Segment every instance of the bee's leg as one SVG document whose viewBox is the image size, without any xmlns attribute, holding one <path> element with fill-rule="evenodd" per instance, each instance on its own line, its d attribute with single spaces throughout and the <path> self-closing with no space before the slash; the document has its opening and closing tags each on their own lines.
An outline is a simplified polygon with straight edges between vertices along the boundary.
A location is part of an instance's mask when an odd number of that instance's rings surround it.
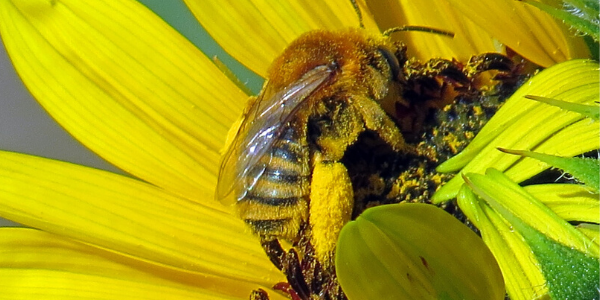
<svg viewBox="0 0 600 300">
<path fill-rule="evenodd" d="M 330 162 L 336 162 L 341 160 L 345 154 L 347 147 L 355 143 L 359 136 L 364 130 L 364 122 L 359 114 L 356 113 L 356 108 L 352 107 L 351 101 L 343 102 L 338 101 L 323 108 L 328 113 L 321 115 L 319 119 L 310 123 L 312 134 L 309 128 L 309 139 L 313 139 L 318 148 L 315 154 L 318 158 L 313 157 L 313 161 Z"/>
<path fill-rule="evenodd" d="M 305 278 L 311 290 L 312 294 L 318 295 L 322 294 L 323 290 L 323 286 L 324 282 L 327 282 L 329 278 L 327 276 L 323 271 L 322 266 L 318 260 L 315 253 L 314 246 L 310 243 L 311 236 L 307 235 L 305 240 L 298 243 L 303 246 L 301 250 L 304 253 L 301 265 Z"/>
<path fill-rule="evenodd" d="M 273 264 L 284 273 L 288 281 L 275 284 L 273 288 L 289 295 L 294 300 L 300 300 L 309 299 L 310 291 L 311 291 L 302 272 L 302 265 L 295 249 L 291 249 L 286 253 L 277 239 L 269 240 L 262 238 L 261 244 Z M 260 289 L 252 292 L 250 300 L 263 300 L 261 291 Z M 268 295 L 265 299 L 269 300 Z"/>
<path fill-rule="evenodd" d="M 293 299 L 295 295 L 299 299 L 308 300 L 311 293 L 310 289 L 302 272 L 302 268 L 300 262 L 297 252 L 292 247 L 284 257 L 283 267 L 283 271 L 292 289 L 288 292 Z"/>
<path fill-rule="evenodd" d="M 394 151 L 403 152 L 408 152 L 412 149 L 405 143 L 405 141 L 397 126 L 376 101 L 367 97 L 361 96 L 354 96 L 348 101 L 352 101 L 354 105 L 351 107 L 355 107 L 361 115 L 366 128 L 377 132 L 381 139 L 391 146 Z"/>
<path fill-rule="evenodd" d="M 265 252 L 270 260 L 279 270 L 283 270 L 283 260 L 285 255 L 285 251 L 282 247 L 277 239 L 273 239 L 269 240 L 261 237 L 261 245 L 265 251 Z"/>
<path fill-rule="evenodd" d="M 308 299 L 310 292 L 307 282 L 302 272 L 303 268 L 300 262 L 297 252 L 293 249 L 286 253 L 277 239 L 266 239 L 265 237 L 261 237 L 261 245 L 269 258 L 274 265 L 286 275 L 288 282 L 282 282 L 278 283 L 273 287 L 275 290 L 279 290 L 289 295 L 294 300 L 299 300 Z M 258 292 L 253 290 L 253 294 Z M 263 300 L 260 298 L 255 298 L 258 300 Z M 251 300 L 253 299 L 251 295 Z"/>
<path fill-rule="evenodd" d="M 338 236 L 343 226 L 350 220 L 354 204 L 354 197 L 352 185 L 348 172 L 344 164 L 337 162 L 327 162 L 317 161 L 313 170 L 313 176 L 311 184 L 310 205 L 310 224 L 312 231 L 311 240 L 317 259 L 321 264 L 324 270 L 331 271 L 334 265 L 333 261 L 335 248 Z"/>
</svg>

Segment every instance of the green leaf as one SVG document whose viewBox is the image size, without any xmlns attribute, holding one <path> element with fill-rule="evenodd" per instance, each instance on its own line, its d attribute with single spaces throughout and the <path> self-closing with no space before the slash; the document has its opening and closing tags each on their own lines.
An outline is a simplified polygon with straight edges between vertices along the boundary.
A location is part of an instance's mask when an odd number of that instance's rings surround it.
<svg viewBox="0 0 600 300">
<path fill-rule="evenodd" d="M 590 51 L 591 55 L 590 59 L 591 58 L 597 61 L 600 60 L 600 45 L 598 42 L 594 41 L 594 39 L 589 36 L 584 36 L 583 39 L 585 43 Z"/>
<path fill-rule="evenodd" d="M 600 267 L 598 259 L 576 250 L 556 242 L 524 223 L 515 222 L 515 227 L 523 236 L 528 242 L 539 262 L 548 284 L 549 288 L 549 292 L 553 299 L 598 299 L 600 287 L 599 279 Z"/>
<path fill-rule="evenodd" d="M 503 299 L 505 293 L 503 280 L 498 266 L 491 253 L 479 237 L 460 222 L 444 211 L 431 205 L 410 203 L 379 206 L 368 209 L 354 221 L 350 222 L 342 229 L 338 242 L 336 257 L 336 266 L 338 278 L 349 299 Z"/>
<path fill-rule="evenodd" d="M 533 158 L 546 163 L 554 167 L 559 168 L 570 174 L 591 188 L 597 193 L 600 188 L 600 161 L 597 159 L 572 157 L 574 158 L 562 157 L 529 151 L 513 150 L 499 148 L 497 149 L 503 152 Z"/>
</svg>

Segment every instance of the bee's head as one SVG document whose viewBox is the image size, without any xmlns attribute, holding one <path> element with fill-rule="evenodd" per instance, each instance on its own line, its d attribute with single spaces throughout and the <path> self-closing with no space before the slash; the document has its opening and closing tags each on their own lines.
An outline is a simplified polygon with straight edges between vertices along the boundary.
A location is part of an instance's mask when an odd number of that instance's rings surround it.
<svg viewBox="0 0 600 300">
<path fill-rule="evenodd" d="M 289 45 L 279 57 L 275 59 L 269 70 L 268 77 L 270 84 L 277 88 L 289 86 L 300 79 L 308 72 L 319 66 L 327 65 L 334 69 L 335 74 L 331 83 L 323 88 L 321 96 L 325 97 L 341 91 L 348 91 L 379 99 L 386 95 L 389 82 L 397 77 L 405 60 L 404 49 L 400 44 L 394 43 L 387 37 L 369 34 L 363 29 L 348 29 L 339 31 L 330 31 L 318 30 L 309 32 L 301 36 Z"/>
</svg>

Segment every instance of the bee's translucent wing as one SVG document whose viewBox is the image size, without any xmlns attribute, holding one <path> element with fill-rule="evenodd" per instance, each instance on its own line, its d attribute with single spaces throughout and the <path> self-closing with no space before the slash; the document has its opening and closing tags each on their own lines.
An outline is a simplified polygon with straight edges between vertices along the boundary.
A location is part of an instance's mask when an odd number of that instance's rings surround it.
<svg viewBox="0 0 600 300">
<path fill-rule="evenodd" d="M 215 197 L 223 203 L 232 203 L 233 198 L 229 195 L 235 191 L 235 200 L 243 199 L 247 190 L 251 189 L 253 185 L 263 173 L 266 165 L 258 166 L 262 156 L 268 152 L 272 145 L 280 136 L 283 127 L 298 108 L 302 102 L 323 84 L 330 79 L 333 71 L 332 66 L 322 65 L 308 71 L 303 77 L 281 90 L 273 90 L 268 83 L 259 97 L 250 108 L 243 121 L 234 140 L 222 159 Z M 247 180 L 248 172 L 253 169 L 252 180 Z"/>
</svg>

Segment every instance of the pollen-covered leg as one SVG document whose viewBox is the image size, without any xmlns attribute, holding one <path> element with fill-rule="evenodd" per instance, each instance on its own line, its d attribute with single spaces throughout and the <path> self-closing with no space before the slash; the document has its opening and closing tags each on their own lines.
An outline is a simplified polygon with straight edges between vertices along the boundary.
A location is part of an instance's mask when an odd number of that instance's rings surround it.
<svg viewBox="0 0 600 300">
<path fill-rule="evenodd" d="M 404 139 L 397 126 L 381 107 L 378 103 L 369 98 L 362 96 L 353 96 L 350 101 L 354 101 L 354 107 L 358 108 L 359 112 L 362 116 L 366 128 L 377 132 L 381 139 L 382 139 L 391 146 L 393 150 L 405 152 L 409 151 L 409 147 L 405 143 Z"/>
<path fill-rule="evenodd" d="M 325 270 L 333 266 L 333 255 L 339 233 L 344 225 L 350 220 L 354 203 L 354 198 L 352 186 L 348 172 L 344 164 L 337 162 L 327 163 L 321 162 L 317 162 L 313 171 L 313 179 L 311 184 L 310 205 L 310 223 L 312 231 L 311 239 L 311 243 L 314 247 L 315 253 L 318 260 L 323 266 Z"/>
</svg>

